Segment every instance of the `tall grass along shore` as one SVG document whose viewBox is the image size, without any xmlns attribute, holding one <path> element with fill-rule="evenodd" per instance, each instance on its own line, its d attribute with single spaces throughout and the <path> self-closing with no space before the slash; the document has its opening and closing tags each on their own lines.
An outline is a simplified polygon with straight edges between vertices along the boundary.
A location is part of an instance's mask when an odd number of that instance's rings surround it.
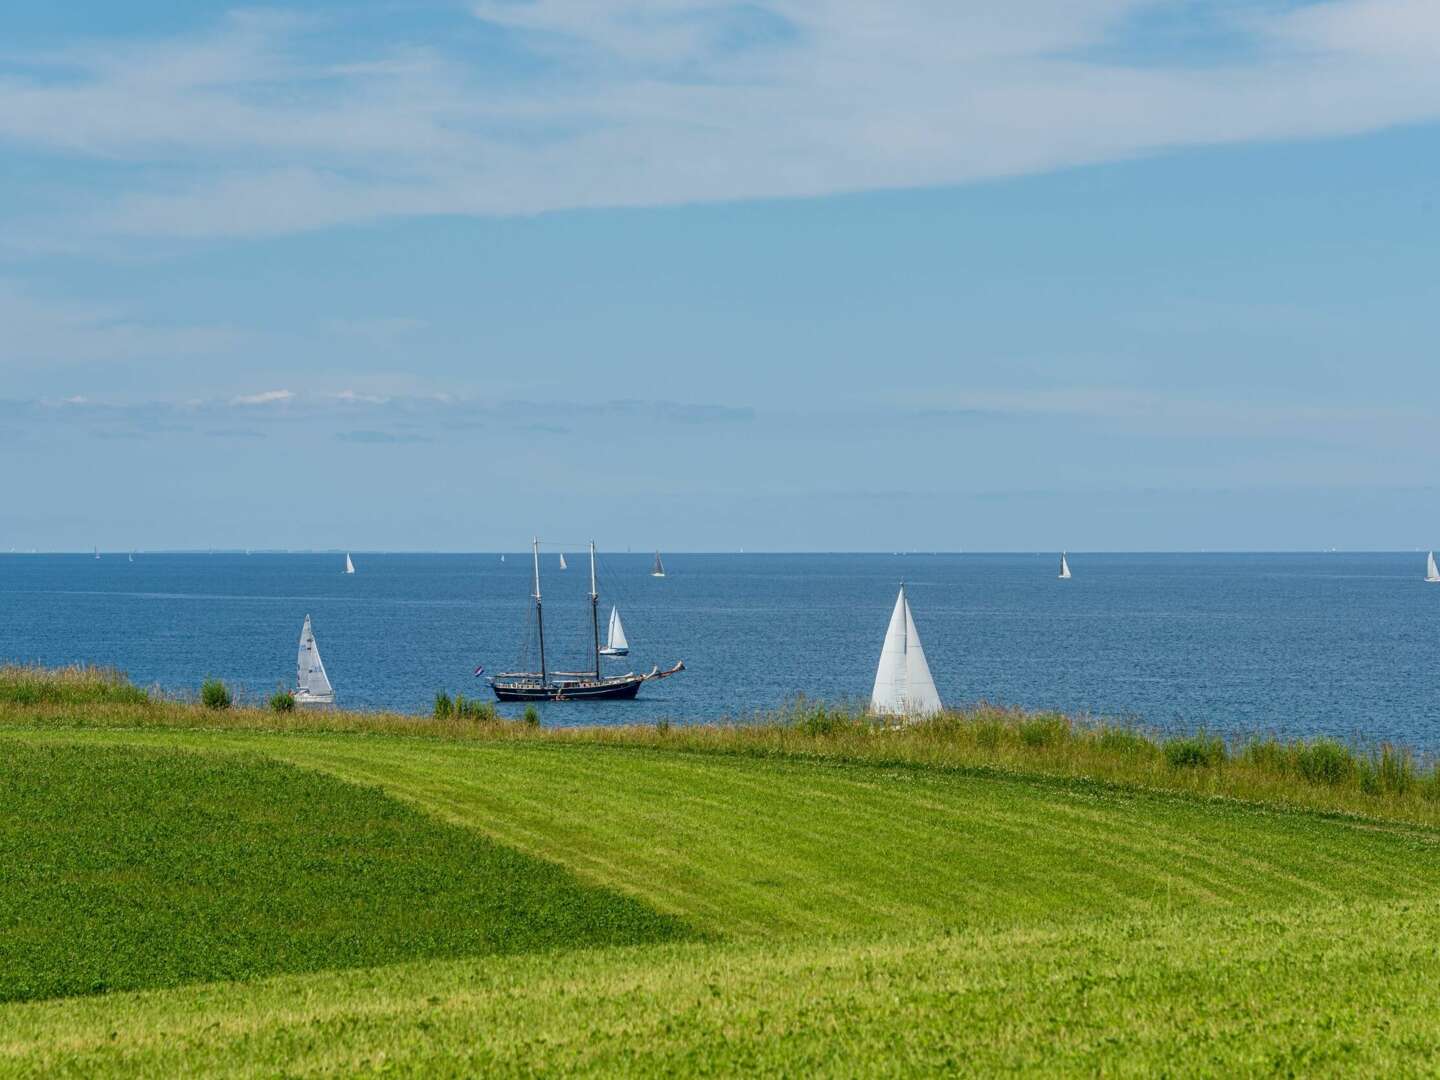
<svg viewBox="0 0 1440 1080">
<path fill-rule="evenodd" d="M 981 704 L 908 724 L 877 718 L 860 708 L 798 699 L 781 709 L 728 723 L 537 727 L 532 719 L 505 719 L 486 703 L 456 709 L 447 694 L 437 695 L 437 708 L 428 716 L 375 712 L 280 710 L 241 705 L 218 710 L 144 691 L 113 670 L 90 667 L 55 668 L 0 666 L 0 725 L 196 728 L 411 736 L 456 740 L 525 740 L 816 759 L 855 763 L 905 765 L 1063 777 L 1212 797 L 1227 797 L 1300 808 L 1358 814 L 1423 824 L 1440 824 L 1440 763 L 1399 746 L 1352 747 L 1332 739 L 1286 740 L 1266 736 L 1230 743 L 1208 733 L 1163 737 L 1134 726 Z"/>
</svg>

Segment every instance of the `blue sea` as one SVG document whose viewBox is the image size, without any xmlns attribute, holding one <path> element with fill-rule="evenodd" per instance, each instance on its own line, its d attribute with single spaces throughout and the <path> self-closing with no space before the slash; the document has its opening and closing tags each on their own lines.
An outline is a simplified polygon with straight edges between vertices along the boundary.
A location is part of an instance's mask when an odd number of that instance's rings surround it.
<svg viewBox="0 0 1440 1080">
<path fill-rule="evenodd" d="M 1165 731 L 1203 728 L 1226 735 L 1332 736 L 1368 744 L 1383 741 L 1440 750 L 1440 587 L 1423 584 L 1424 554 L 1071 554 L 1072 580 L 1060 583 L 1054 554 L 676 554 L 666 556 L 667 578 L 651 578 L 648 553 L 600 556 L 601 625 L 618 604 L 632 645 L 631 658 L 608 669 L 645 671 L 684 659 L 686 672 L 645 686 L 635 702 L 549 704 L 541 710 L 545 723 L 685 721 L 744 718 L 798 696 L 865 701 L 899 582 L 904 579 L 937 686 L 946 704 L 992 702 L 1122 719 Z M 0 660 L 62 664 L 86 662 L 123 668 L 139 684 L 192 695 L 207 676 L 222 678 L 253 702 L 294 681 L 297 638 L 308 613 L 341 705 L 427 713 L 437 690 L 489 697 L 476 666 L 490 673 L 534 666 L 530 554 L 385 554 L 356 552 L 357 574 L 342 575 L 343 554 L 206 554 L 0 555 Z M 591 639 L 586 556 L 576 549 L 563 573 L 553 552 L 542 561 L 548 659 L 552 668 L 584 669 Z"/>
</svg>

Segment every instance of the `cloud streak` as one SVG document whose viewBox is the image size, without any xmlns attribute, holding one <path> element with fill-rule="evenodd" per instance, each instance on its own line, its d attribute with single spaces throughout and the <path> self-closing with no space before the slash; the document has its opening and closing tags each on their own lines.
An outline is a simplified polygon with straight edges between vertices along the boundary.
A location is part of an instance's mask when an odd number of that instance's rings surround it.
<svg viewBox="0 0 1440 1080">
<path fill-rule="evenodd" d="M 1128 157 L 1180 146 L 1355 133 L 1440 116 L 1440 8 L 1426 0 L 1340 0 L 1302 5 L 1256 0 L 1221 9 L 1234 47 L 1205 59 L 1160 63 L 1147 54 L 1143 19 L 1175 0 L 921 0 L 897 6 L 849 0 L 777 0 L 739 5 L 696 0 L 484 0 L 471 8 L 472 24 L 508 61 L 504 80 L 464 48 L 439 37 L 403 49 L 353 46 L 337 57 L 335 27 L 293 17 L 233 15 L 204 35 L 140 43 L 75 44 L 51 54 L 0 63 L 0 141 L 29 154 L 90 161 L 105 175 L 110 194 L 69 193 L 95 209 L 70 215 L 81 235 L 196 238 L 288 233 L 405 216 L 524 214 L 581 207 L 646 206 L 962 183 Z"/>
</svg>

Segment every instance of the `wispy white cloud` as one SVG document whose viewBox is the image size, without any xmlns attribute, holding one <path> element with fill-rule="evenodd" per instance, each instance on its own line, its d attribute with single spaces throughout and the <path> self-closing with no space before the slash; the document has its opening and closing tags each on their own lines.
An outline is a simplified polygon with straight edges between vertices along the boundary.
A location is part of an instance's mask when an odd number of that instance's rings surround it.
<svg viewBox="0 0 1440 1080">
<path fill-rule="evenodd" d="M 958 183 L 1125 157 L 1174 146 L 1347 133 L 1440 116 L 1440 9 L 1428 0 L 1340 0 L 1304 5 L 1255 0 L 1222 9 L 1240 46 L 1232 54 L 1164 64 L 1147 57 L 1134 20 L 1177 0 L 932 0 L 887 5 L 858 0 L 769 0 L 741 5 L 699 0 L 483 0 L 472 5 L 477 26 L 503 29 L 515 49 L 506 82 L 443 40 L 335 57 L 333 28 L 285 16 L 232 16 L 208 34 L 146 43 L 80 44 L 49 56 L 0 65 L 0 139 L 17 150 L 126 163 L 114 196 L 75 218 L 87 233 L 187 237 L 283 233 L 405 215 L 530 213 L 571 207 L 655 205 L 718 199 L 801 196 L 875 188 Z"/>
<path fill-rule="evenodd" d="M 295 394 L 287 389 L 279 389 L 237 396 L 230 399 L 230 404 L 236 406 L 256 406 L 288 402 L 294 398 Z"/>
</svg>

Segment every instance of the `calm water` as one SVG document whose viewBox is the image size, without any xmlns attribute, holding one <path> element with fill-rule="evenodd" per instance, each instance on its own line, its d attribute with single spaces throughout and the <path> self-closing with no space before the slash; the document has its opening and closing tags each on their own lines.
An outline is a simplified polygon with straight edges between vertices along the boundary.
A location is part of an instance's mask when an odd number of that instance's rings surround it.
<svg viewBox="0 0 1440 1080">
<path fill-rule="evenodd" d="M 1052 555 L 671 555 L 663 581 L 649 577 L 650 555 L 602 556 L 602 601 L 618 603 L 631 640 L 634 669 L 685 659 L 688 672 L 644 688 L 638 702 L 549 705 L 545 722 L 609 722 L 715 718 L 769 708 L 798 693 L 826 699 L 866 699 L 899 579 L 904 576 L 938 688 L 947 703 L 993 701 L 1136 719 L 1153 726 L 1389 740 L 1440 750 L 1440 587 L 1423 584 L 1423 554 L 1197 555 L 1074 555 L 1074 580 L 1060 584 Z M 299 625 L 309 612 L 339 700 L 348 707 L 428 711 L 435 690 L 487 693 L 473 669 L 509 670 L 519 662 L 529 619 L 529 552 L 507 556 L 355 554 L 358 574 L 342 576 L 343 555 L 200 555 L 0 556 L 0 659 L 60 664 L 83 660 L 123 668 L 139 683 L 192 692 L 207 675 L 220 676 L 254 699 L 292 682 Z M 585 557 L 575 551 L 565 574 L 545 560 L 547 639 L 553 666 L 583 667 L 589 632 Z"/>
</svg>

